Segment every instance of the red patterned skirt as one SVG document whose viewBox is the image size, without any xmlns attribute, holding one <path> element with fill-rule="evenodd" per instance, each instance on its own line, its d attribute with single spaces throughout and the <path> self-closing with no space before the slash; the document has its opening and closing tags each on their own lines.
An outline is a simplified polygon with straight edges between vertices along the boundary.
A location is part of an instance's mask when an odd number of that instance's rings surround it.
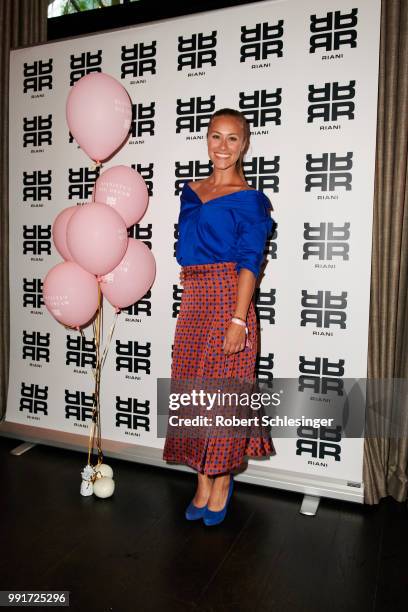
<svg viewBox="0 0 408 612">
<path fill-rule="evenodd" d="M 224 337 L 234 311 L 237 296 L 238 276 L 235 262 L 218 263 L 194 265 L 183 267 L 184 278 L 182 299 L 175 331 L 171 373 L 172 384 L 188 379 L 225 380 L 255 381 L 255 366 L 257 347 L 257 325 L 254 305 L 251 301 L 247 316 L 248 336 L 251 345 L 245 349 L 231 355 L 225 355 L 222 349 Z M 212 475 L 226 473 L 238 468 L 243 462 L 245 457 L 267 457 L 276 453 L 269 432 L 264 428 L 260 427 L 248 429 L 248 437 L 215 434 L 211 427 L 206 427 L 204 436 L 171 435 L 168 428 L 163 454 L 164 460 L 188 465 L 201 473 Z"/>
</svg>

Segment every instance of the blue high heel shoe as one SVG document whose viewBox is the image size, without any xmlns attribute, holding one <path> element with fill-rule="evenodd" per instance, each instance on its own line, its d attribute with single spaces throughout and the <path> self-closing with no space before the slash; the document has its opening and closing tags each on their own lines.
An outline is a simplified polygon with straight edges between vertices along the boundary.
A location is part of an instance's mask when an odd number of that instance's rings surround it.
<svg viewBox="0 0 408 612">
<path fill-rule="evenodd" d="M 203 518 L 207 505 L 203 507 L 198 507 L 193 504 L 193 502 L 190 502 L 190 503 L 186 509 L 185 513 L 185 517 L 186 519 L 191 521 L 193 520 L 197 520 Z"/>
<path fill-rule="evenodd" d="M 224 519 L 226 515 L 228 503 L 229 503 L 233 490 L 233 476 L 231 473 L 230 480 L 229 489 L 226 502 L 224 508 L 219 511 L 211 511 L 207 506 L 204 513 L 203 520 L 206 526 L 212 526 L 221 523 Z"/>
</svg>

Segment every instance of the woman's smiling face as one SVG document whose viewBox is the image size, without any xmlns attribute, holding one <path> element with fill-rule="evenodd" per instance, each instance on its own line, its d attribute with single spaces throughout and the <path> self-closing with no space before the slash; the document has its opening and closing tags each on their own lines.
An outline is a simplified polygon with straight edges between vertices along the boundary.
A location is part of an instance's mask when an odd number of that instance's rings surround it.
<svg viewBox="0 0 408 612">
<path fill-rule="evenodd" d="M 209 157 L 213 163 L 215 168 L 222 169 L 226 169 L 235 165 L 241 154 L 245 146 L 245 142 L 244 129 L 241 121 L 233 116 L 225 115 L 221 115 L 214 118 L 209 126 L 207 141 Z"/>
</svg>

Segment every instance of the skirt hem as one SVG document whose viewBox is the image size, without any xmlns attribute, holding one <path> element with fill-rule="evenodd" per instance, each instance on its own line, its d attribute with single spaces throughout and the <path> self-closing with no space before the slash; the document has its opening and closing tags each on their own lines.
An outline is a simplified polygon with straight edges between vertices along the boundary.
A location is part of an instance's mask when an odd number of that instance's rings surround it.
<svg viewBox="0 0 408 612">
<path fill-rule="evenodd" d="M 206 470 L 202 471 L 201 465 L 193 462 L 187 459 L 182 460 L 180 459 L 173 459 L 167 458 L 163 460 L 169 463 L 181 465 L 185 465 L 189 467 L 202 474 L 213 476 L 231 472 L 238 469 L 244 462 L 245 457 L 252 459 L 267 459 L 277 454 L 275 448 L 271 452 L 267 452 L 260 454 L 256 454 L 252 455 L 248 454 L 244 454 L 240 462 L 236 463 L 220 472 L 210 468 Z"/>
</svg>

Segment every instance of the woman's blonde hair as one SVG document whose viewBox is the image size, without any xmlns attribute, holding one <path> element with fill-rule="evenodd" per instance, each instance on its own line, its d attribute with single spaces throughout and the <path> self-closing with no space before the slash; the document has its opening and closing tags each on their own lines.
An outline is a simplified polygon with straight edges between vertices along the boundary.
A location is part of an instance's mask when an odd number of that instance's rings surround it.
<svg viewBox="0 0 408 612">
<path fill-rule="evenodd" d="M 240 121 L 242 125 L 244 134 L 245 144 L 239 158 L 236 163 L 236 168 L 242 179 L 246 181 L 243 169 L 243 159 L 249 147 L 250 141 L 250 127 L 248 122 L 244 115 L 239 111 L 229 108 L 222 108 L 213 113 L 211 117 L 209 122 L 208 129 L 209 130 L 212 122 L 214 118 L 225 115 L 234 117 Z M 207 132 L 207 136 L 208 138 L 208 130 Z"/>
</svg>

